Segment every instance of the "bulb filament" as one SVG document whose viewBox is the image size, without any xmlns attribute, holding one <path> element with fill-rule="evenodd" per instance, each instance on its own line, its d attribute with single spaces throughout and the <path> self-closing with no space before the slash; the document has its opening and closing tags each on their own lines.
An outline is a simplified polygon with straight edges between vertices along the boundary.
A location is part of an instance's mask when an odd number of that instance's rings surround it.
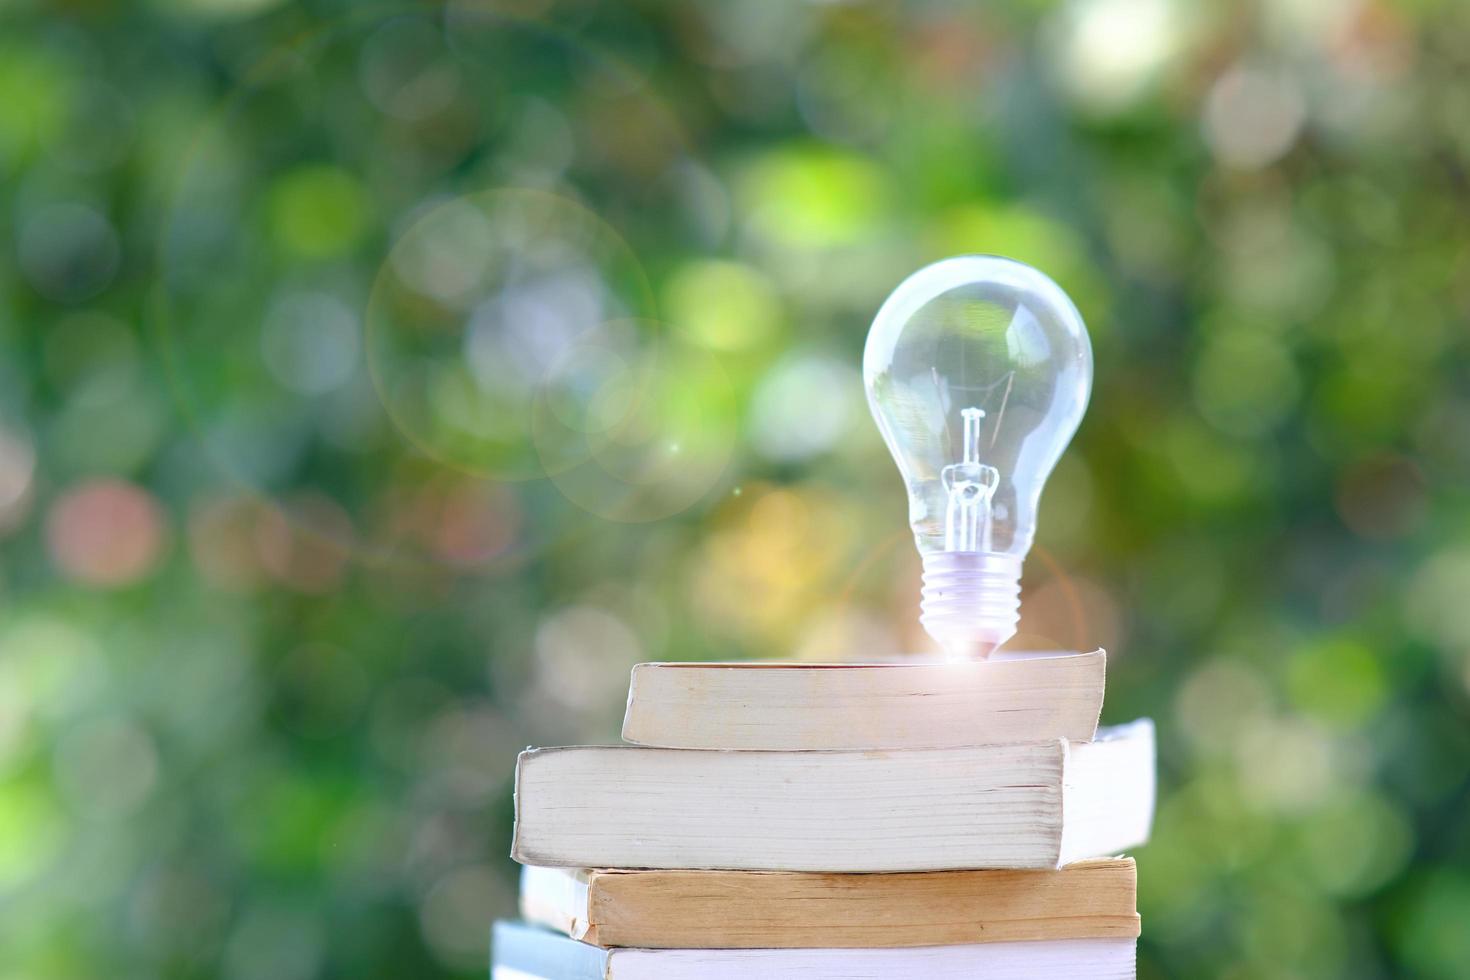
<svg viewBox="0 0 1470 980">
<path fill-rule="evenodd" d="M 952 552 L 982 552 L 991 550 L 992 498 L 999 480 L 999 472 L 993 467 L 979 462 L 979 446 L 981 426 L 986 414 L 981 408 L 969 407 L 961 411 L 964 424 L 962 462 L 944 467 L 941 475 L 948 494 L 946 517 L 945 548 Z"/>
</svg>

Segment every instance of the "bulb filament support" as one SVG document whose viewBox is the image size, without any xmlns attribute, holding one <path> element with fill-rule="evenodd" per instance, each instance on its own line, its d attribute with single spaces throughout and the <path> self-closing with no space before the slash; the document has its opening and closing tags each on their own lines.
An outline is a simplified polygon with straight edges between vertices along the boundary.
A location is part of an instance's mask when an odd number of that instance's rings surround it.
<svg viewBox="0 0 1470 980">
<path fill-rule="evenodd" d="M 925 554 L 921 622 L 950 656 L 961 659 L 985 657 L 1014 634 L 1019 617 L 1019 582 L 1022 562 L 1019 557 L 992 551 L 993 498 L 1001 476 L 995 467 L 979 462 L 981 428 L 987 413 L 977 407 L 963 408 L 962 461 L 945 467 L 941 473 L 947 496 L 944 552 Z"/>
<path fill-rule="evenodd" d="M 986 413 L 978 407 L 963 408 L 962 462 L 944 467 L 941 474 L 947 493 L 945 550 L 951 552 L 991 551 L 992 499 L 999 480 L 999 472 L 993 467 L 979 462 L 979 445 L 981 426 Z"/>
</svg>

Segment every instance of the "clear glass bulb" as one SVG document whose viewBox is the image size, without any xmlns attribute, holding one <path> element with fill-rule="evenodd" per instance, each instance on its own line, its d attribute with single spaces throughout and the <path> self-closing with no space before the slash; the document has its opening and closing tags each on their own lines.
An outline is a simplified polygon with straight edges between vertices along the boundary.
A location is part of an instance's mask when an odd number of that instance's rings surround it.
<svg viewBox="0 0 1470 980">
<path fill-rule="evenodd" d="M 1014 634 L 1019 615 L 1019 582 L 1023 560 L 1032 545 L 1042 487 L 1085 414 L 1092 381 L 1092 352 L 1086 328 L 1075 306 L 1057 284 L 1033 267 L 997 256 L 962 256 L 936 262 L 911 275 L 888 297 L 875 318 L 864 349 L 864 377 L 871 410 L 906 482 L 912 529 L 925 566 L 921 622 L 951 657 L 984 657 Z"/>
</svg>

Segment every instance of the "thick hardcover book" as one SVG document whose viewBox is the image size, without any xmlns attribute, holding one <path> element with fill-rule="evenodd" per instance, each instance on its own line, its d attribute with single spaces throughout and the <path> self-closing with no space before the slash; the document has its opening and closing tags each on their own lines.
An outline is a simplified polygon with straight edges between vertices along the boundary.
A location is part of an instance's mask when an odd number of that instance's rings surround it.
<svg viewBox="0 0 1470 980">
<path fill-rule="evenodd" d="M 526 867 L 521 878 L 520 906 L 523 918 L 598 946 L 658 948 L 877 948 L 1096 938 L 1134 939 L 1139 935 L 1135 865 L 1130 857 L 1087 860 L 1059 870 L 1001 870 L 851 875 L 773 872 L 650 870 L 584 870 Z"/>
<path fill-rule="evenodd" d="M 493 927 L 492 980 L 749 980 L 753 977 L 800 977 L 804 980 L 892 980 L 897 977 L 936 980 L 1129 980 L 1135 976 L 1135 940 L 1126 938 L 1017 942 L 890 949 L 757 949 L 693 950 L 602 949 L 532 926 L 501 921 Z"/>
<path fill-rule="evenodd" d="M 892 751 L 777 752 L 689 750 L 615 746 L 538 749 L 522 752 L 517 767 L 513 856 L 519 863 L 553 867 L 707 869 L 834 872 L 890 872 L 998 868 L 1053 868 L 1085 858 L 1114 854 L 1145 842 L 1151 823 L 1155 789 L 1153 724 L 1145 720 L 1100 733 L 1095 741 L 1075 744 L 1062 739 L 1038 743 Z"/>
<path fill-rule="evenodd" d="M 1104 695 L 1105 654 L 1100 650 L 1085 654 L 1000 656 L 984 661 L 957 663 L 828 664 L 774 663 L 648 663 L 634 667 L 623 731 L 625 741 L 643 745 L 686 748 L 782 750 L 938 748 L 1067 738 L 1073 742 L 1093 739 Z"/>
</svg>

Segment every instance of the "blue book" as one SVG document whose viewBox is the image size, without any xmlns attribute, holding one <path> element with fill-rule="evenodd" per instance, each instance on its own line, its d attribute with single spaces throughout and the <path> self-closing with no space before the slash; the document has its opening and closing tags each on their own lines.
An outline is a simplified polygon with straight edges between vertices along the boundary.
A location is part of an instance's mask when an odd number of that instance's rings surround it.
<svg viewBox="0 0 1470 980">
<path fill-rule="evenodd" d="M 1133 980 L 1135 976 L 1135 939 L 1089 939 L 902 948 L 839 949 L 603 949 L 541 928 L 513 922 L 494 924 L 491 980 L 740 980 L 799 977 L 803 980 L 892 980 L 898 976 L 935 980 Z"/>
<path fill-rule="evenodd" d="M 609 957 L 609 950 L 579 942 L 541 928 L 520 923 L 499 921 L 494 924 L 492 936 L 492 980 L 517 980 L 522 977 L 549 980 L 604 980 Z"/>
</svg>

